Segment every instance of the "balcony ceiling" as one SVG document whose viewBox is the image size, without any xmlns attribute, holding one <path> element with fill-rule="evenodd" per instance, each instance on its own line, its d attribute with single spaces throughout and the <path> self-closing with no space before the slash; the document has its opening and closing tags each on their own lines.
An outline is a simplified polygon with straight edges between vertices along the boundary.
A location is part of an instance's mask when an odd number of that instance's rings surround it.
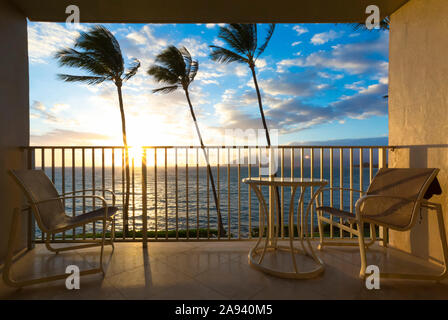
<svg viewBox="0 0 448 320">
<path fill-rule="evenodd" d="M 260 22 L 297 23 L 331 23 L 360 22 L 366 20 L 365 8 L 372 3 L 379 6 L 382 17 L 390 15 L 409 0 L 274 0 L 229 0 L 225 1 L 211 0 L 75 0 L 8 0 L 26 16 L 33 21 L 64 22 L 67 16 L 65 9 L 68 5 L 75 4 L 79 6 L 80 10 L 81 22 L 122 23 L 179 23 Z"/>
</svg>

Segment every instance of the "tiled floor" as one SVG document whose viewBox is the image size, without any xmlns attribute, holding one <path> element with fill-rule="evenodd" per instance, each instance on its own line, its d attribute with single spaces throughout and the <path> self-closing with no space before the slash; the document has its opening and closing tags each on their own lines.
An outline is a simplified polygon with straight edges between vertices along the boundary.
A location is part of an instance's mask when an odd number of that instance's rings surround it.
<svg viewBox="0 0 448 320">
<path fill-rule="evenodd" d="M 104 278 L 99 274 L 81 277 L 81 290 L 66 290 L 64 280 L 20 289 L 13 289 L 0 282 L 0 299 L 7 299 L 448 299 L 448 280 L 438 283 L 434 282 L 382 280 L 380 290 L 367 290 L 363 282 L 358 278 L 359 266 L 359 254 L 357 248 L 328 248 L 318 253 L 325 263 L 326 267 L 324 274 L 312 280 L 289 280 L 272 277 L 255 270 L 248 265 L 247 252 L 254 242 L 151 242 L 145 250 L 140 243 L 117 243 L 114 253 L 109 245 L 105 250 L 105 258 L 106 274 Z M 44 246 L 38 245 L 33 251 L 29 252 L 17 262 L 14 268 L 14 277 L 19 278 L 29 277 L 53 272 L 64 273 L 66 265 L 77 264 L 81 269 L 94 267 L 98 257 L 98 248 L 61 253 L 56 255 L 47 251 Z M 428 270 L 437 272 L 440 268 L 428 267 L 422 261 L 391 249 L 386 249 L 376 246 L 368 253 L 368 263 L 380 266 L 381 270 L 398 271 Z M 286 268 L 291 266 L 289 256 L 282 253 L 267 258 L 266 263 L 278 263 Z M 310 265 L 303 258 L 298 256 L 298 266 Z"/>
</svg>

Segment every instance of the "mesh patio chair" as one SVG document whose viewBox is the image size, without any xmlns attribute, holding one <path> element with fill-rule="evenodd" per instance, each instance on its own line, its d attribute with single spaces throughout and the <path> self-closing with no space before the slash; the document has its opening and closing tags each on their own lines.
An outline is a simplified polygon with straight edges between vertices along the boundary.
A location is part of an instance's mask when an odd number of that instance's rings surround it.
<svg viewBox="0 0 448 320">
<path fill-rule="evenodd" d="M 319 249 L 329 246 L 358 245 L 360 250 L 361 264 L 360 277 L 364 278 L 367 264 L 366 259 L 366 248 L 376 240 L 375 225 L 399 231 L 406 231 L 411 229 L 415 224 L 421 209 L 425 208 L 437 214 L 438 223 L 443 255 L 444 270 L 437 275 L 387 273 L 381 273 L 380 277 L 389 278 L 424 280 L 443 280 L 447 275 L 448 250 L 442 208 L 440 204 L 427 201 L 434 194 L 441 194 L 441 190 L 436 177 L 440 169 L 398 168 L 382 168 L 377 172 L 366 193 L 358 190 L 343 188 L 328 188 L 321 191 L 330 190 L 342 190 L 361 193 L 362 195 L 356 203 L 354 213 L 326 206 L 315 206 L 318 213 L 318 224 L 320 236 L 320 242 Z M 323 221 L 358 236 L 358 243 L 346 241 L 323 241 Z M 366 243 L 364 236 L 364 223 L 370 223 L 371 242 Z M 333 216 L 338 217 L 345 221 L 351 222 L 349 226 L 324 216 L 324 212 Z M 317 194 L 314 200 L 319 198 Z M 357 228 L 351 227 L 357 225 Z"/>
<path fill-rule="evenodd" d="M 29 207 L 25 208 L 31 210 L 44 238 L 47 249 L 53 252 L 58 253 L 64 251 L 80 249 L 101 246 L 100 259 L 98 268 L 90 269 L 81 271 L 79 275 L 84 275 L 98 273 L 104 273 L 103 264 L 103 253 L 105 244 L 110 244 L 113 248 L 114 228 L 114 216 L 119 209 L 115 206 L 115 195 L 111 190 L 93 189 L 78 190 L 60 195 L 53 184 L 43 170 L 10 170 L 10 174 L 23 191 L 27 199 Z M 57 248 L 51 247 L 50 242 L 52 235 L 69 230 L 97 221 L 103 221 L 102 236 L 100 240 L 93 240 L 86 244 Z M 16 208 L 14 211 L 11 230 L 9 238 L 8 250 L 3 273 L 3 278 L 6 284 L 15 287 L 20 287 L 67 278 L 67 274 L 63 274 L 23 281 L 15 281 L 11 276 L 12 261 L 14 252 L 14 244 L 19 231 L 20 214 L 22 210 Z M 66 216 L 63 200 L 70 199 L 74 200 L 78 198 L 86 198 L 99 199 L 102 203 L 102 207 L 98 209 L 76 216 Z M 112 206 L 109 206 L 104 198 L 95 194 L 96 191 L 106 191 L 112 194 Z M 107 241 L 105 239 L 108 221 L 111 225 L 111 238 Z M 82 192 L 90 192 L 93 194 L 87 194 L 75 195 Z"/>
</svg>

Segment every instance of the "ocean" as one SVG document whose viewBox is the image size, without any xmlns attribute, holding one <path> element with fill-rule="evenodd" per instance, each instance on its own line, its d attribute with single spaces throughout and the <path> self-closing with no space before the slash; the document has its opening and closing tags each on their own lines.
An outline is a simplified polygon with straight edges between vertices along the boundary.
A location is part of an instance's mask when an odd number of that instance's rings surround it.
<svg viewBox="0 0 448 320">
<path fill-rule="evenodd" d="M 178 229 L 188 229 L 204 228 L 217 229 L 217 217 L 211 187 L 207 193 L 207 172 L 206 167 L 189 166 L 188 171 L 185 166 L 178 166 L 177 171 L 177 203 L 176 199 L 176 169 L 172 167 L 158 167 L 156 173 L 153 167 L 147 167 L 147 201 L 148 231 L 176 230 L 176 211 Z M 240 180 L 248 176 L 248 165 L 241 165 L 238 178 L 238 166 L 220 166 L 218 184 L 218 171 L 216 167 L 212 168 L 213 174 L 219 195 L 219 202 L 224 227 L 234 237 L 248 238 L 250 228 L 258 227 L 259 222 L 258 209 L 258 200 L 253 192 L 249 192 L 249 187 Z M 115 168 L 114 183 L 112 177 L 112 168 L 104 167 L 104 178 L 102 168 L 95 168 L 92 178 L 92 168 L 85 168 L 84 174 L 81 167 L 65 167 L 64 174 L 61 167 L 55 167 L 54 172 L 49 168 L 45 168 L 45 172 L 54 182 L 57 189 L 60 193 L 92 188 L 99 189 L 113 189 L 116 193 L 116 205 L 121 209 L 124 201 L 124 187 L 121 168 Z M 142 168 L 135 168 L 132 173 L 129 218 L 129 228 L 130 232 L 142 230 Z M 77 199 L 74 201 L 66 199 L 65 206 L 67 215 L 78 215 L 93 209 L 95 204 L 90 200 Z M 280 188 L 284 199 L 284 224 L 287 226 L 291 187 Z M 360 189 L 360 167 L 354 166 L 352 186 L 356 189 Z M 370 170 L 365 166 L 362 171 L 363 178 L 362 189 L 367 190 L 369 184 Z M 333 171 L 333 187 L 340 187 L 340 168 L 336 164 Z M 350 169 L 346 166 L 343 171 L 343 187 L 350 188 Z M 116 217 L 116 231 L 123 230 L 123 217 L 120 209 Z M 343 192 L 343 207 L 350 209 L 350 192 Z M 333 206 L 340 207 L 340 192 L 333 192 Z M 297 203 L 301 192 L 297 192 L 294 201 L 294 221 L 297 221 Z M 324 165 L 322 178 L 330 181 L 330 168 Z M 305 192 L 305 206 L 310 202 L 311 191 L 309 187 Z M 313 228 L 317 225 L 315 211 L 308 221 Z M 330 195 L 327 191 L 323 197 L 324 205 L 330 205 Z M 311 177 L 311 167 L 304 167 L 304 177 Z M 258 167 L 251 166 L 251 176 L 258 176 Z M 320 168 L 314 168 L 313 174 L 314 178 L 320 178 Z M 284 177 L 291 177 L 291 169 L 285 166 Z M 86 225 L 85 233 L 93 232 L 93 225 Z M 300 168 L 294 168 L 294 177 L 300 177 Z M 84 228 L 76 228 L 75 233 L 77 237 L 81 235 Z M 263 187 L 262 192 L 268 200 L 268 187 Z M 358 197 L 358 193 L 353 193 L 353 206 Z M 36 239 L 41 237 L 40 231 L 36 227 Z M 66 237 L 72 237 L 72 231 L 66 231 Z M 96 207 L 100 206 L 100 200 L 95 200 Z M 376 174 L 377 168 L 373 168 L 372 175 Z M 106 198 L 111 199 L 107 192 Z M 249 196 L 252 201 L 249 206 Z M 101 191 L 96 194 L 102 195 Z"/>
</svg>

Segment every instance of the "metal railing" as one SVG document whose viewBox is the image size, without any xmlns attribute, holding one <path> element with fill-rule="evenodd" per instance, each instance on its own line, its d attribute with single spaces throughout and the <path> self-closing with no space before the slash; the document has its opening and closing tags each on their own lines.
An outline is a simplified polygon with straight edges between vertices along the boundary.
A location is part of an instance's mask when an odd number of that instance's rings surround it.
<svg viewBox="0 0 448 320">
<path fill-rule="evenodd" d="M 215 181 L 222 221 L 225 230 L 224 237 L 218 229 L 217 211 L 213 200 L 209 177 L 202 154 L 197 146 L 161 146 L 130 148 L 130 189 L 128 233 L 124 233 L 124 223 L 122 210 L 125 199 L 125 155 L 123 147 L 107 146 L 33 146 L 24 148 L 27 155 L 28 168 L 43 169 L 53 182 L 60 193 L 94 188 L 102 196 L 109 196 L 102 190 L 109 189 L 116 193 L 116 204 L 120 209 L 115 220 L 116 233 L 114 241 L 148 241 L 249 240 L 258 236 L 259 216 L 258 200 L 248 186 L 242 183 L 242 178 L 258 176 L 263 164 L 262 152 L 266 149 L 253 146 L 215 146 L 206 148 Z M 386 167 L 388 151 L 391 147 L 382 146 L 279 146 L 271 148 L 277 152 L 278 165 L 277 176 L 286 177 L 310 177 L 327 179 L 330 187 L 356 188 L 365 191 L 379 167 Z M 99 237 L 95 223 L 53 236 L 53 241 L 72 242 L 85 241 Z M 359 194 L 335 191 L 321 194 L 321 200 L 326 205 L 335 206 L 341 209 L 352 210 Z M 280 238 L 288 237 L 287 227 L 289 198 L 292 190 L 288 187 L 278 189 L 281 204 L 280 221 Z M 67 214 L 77 215 L 99 207 L 95 200 L 70 200 L 64 201 Z M 329 238 L 354 237 L 337 227 L 330 227 L 325 230 L 325 236 Z M 294 208 L 295 220 L 303 222 L 303 208 L 310 200 L 312 190 L 307 190 L 302 208 Z M 311 237 L 316 237 L 317 219 L 316 213 L 312 205 L 309 224 Z M 32 231 L 36 242 L 42 241 L 43 235 L 37 227 Z M 262 191 L 268 200 L 269 187 L 262 187 Z M 299 191 L 294 202 L 298 203 Z"/>
</svg>

